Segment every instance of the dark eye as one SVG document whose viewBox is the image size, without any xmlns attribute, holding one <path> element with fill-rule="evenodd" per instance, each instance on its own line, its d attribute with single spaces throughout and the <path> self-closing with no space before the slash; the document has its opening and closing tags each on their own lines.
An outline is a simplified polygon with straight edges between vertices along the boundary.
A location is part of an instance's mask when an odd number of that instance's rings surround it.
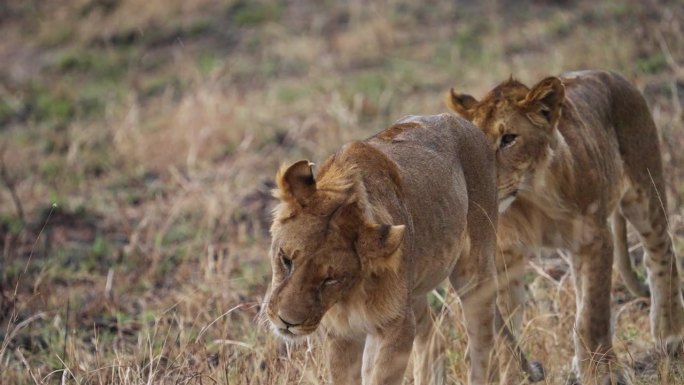
<svg viewBox="0 0 684 385">
<path fill-rule="evenodd" d="M 288 257 L 286 255 L 281 249 L 279 253 L 281 261 L 281 262 L 284 267 L 288 272 L 288 273 L 292 271 L 292 260 Z"/>
<path fill-rule="evenodd" d="M 504 148 L 510 145 L 514 142 L 518 135 L 514 134 L 504 134 L 501 138 L 499 148 Z"/>
</svg>

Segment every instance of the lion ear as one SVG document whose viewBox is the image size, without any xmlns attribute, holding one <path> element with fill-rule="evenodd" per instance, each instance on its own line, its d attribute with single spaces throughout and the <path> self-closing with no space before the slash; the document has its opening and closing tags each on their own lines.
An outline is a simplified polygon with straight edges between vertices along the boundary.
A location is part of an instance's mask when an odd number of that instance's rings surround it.
<svg viewBox="0 0 684 385">
<path fill-rule="evenodd" d="M 452 87 L 447 97 L 447 105 L 454 111 L 463 117 L 468 120 L 472 120 L 478 102 L 473 96 L 466 94 L 461 94 L 457 93 Z"/>
<path fill-rule="evenodd" d="M 281 200 L 287 200 L 295 202 L 300 206 L 304 207 L 308 204 L 309 199 L 316 191 L 316 182 L 313 173 L 313 164 L 307 160 L 301 160 L 286 168 L 284 166 L 278 173 L 276 180 L 280 192 L 279 196 Z"/>
<path fill-rule="evenodd" d="M 565 89 L 560 79 L 556 77 L 547 77 L 541 81 L 530 90 L 525 98 L 520 104 L 525 111 L 528 118 L 532 123 L 538 126 L 549 126 L 553 127 L 559 118 L 561 111 L 561 106 L 565 96 Z"/>
<path fill-rule="evenodd" d="M 379 266 L 391 267 L 395 266 L 399 258 L 397 251 L 401 245 L 405 234 L 405 225 L 399 225 L 394 226 L 386 224 L 373 224 L 362 227 L 356 246 L 361 255 L 370 260 L 372 265 Z"/>
</svg>

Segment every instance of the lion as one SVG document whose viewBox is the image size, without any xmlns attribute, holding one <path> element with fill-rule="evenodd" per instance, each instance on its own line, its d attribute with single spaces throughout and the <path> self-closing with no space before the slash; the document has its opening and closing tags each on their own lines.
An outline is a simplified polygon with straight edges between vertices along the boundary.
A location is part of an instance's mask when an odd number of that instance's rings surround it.
<svg viewBox="0 0 684 385">
<path fill-rule="evenodd" d="M 610 300 L 611 292 L 611 272 L 615 250 L 623 277 L 633 278 L 626 245 L 625 217 L 638 232 L 647 252 L 645 259 L 651 296 L 650 320 L 651 331 L 658 348 L 672 352 L 680 346 L 684 324 L 684 311 L 677 267 L 664 209 L 667 205 L 657 129 L 642 94 L 625 79 L 615 73 L 602 71 L 581 71 L 545 78 L 531 88 L 511 78 L 493 89 L 480 102 L 470 95 L 458 93 L 452 88 L 447 98 L 449 107 L 479 127 L 486 135 L 496 155 L 499 211 L 497 269 L 509 279 L 500 280 L 499 304 L 511 314 L 512 329 L 520 330 L 521 314 L 518 310 L 524 302 L 524 286 L 520 278 L 526 258 L 544 248 L 568 250 L 571 254 L 570 263 L 576 291 L 575 352 L 573 364 L 582 384 L 608 383 L 627 384 L 628 377 L 616 362 L 612 341 Z M 634 279 L 629 285 L 636 293 L 646 293 Z M 615 230 L 608 224 L 612 218 Z"/>
<path fill-rule="evenodd" d="M 495 264 L 497 205 L 494 158 L 484 135 L 470 123 L 450 113 L 435 116 L 407 117 L 369 139 L 346 144 L 325 161 L 315 176 L 310 161 L 302 160 L 280 170 L 276 178 L 279 203 L 274 211 L 271 248 L 272 282 L 266 297 L 265 313 L 274 331 L 284 338 L 299 338 L 321 329 L 325 338 L 332 384 L 400 385 L 413 348 L 414 384 L 441 384 L 445 382 L 444 347 L 433 335 L 433 317 L 426 295 L 448 277 L 461 301 L 468 338 L 469 380 L 471 384 L 490 384 L 497 376 L 492 350 L 494 345 L 496 289 Z"/>
</svg>

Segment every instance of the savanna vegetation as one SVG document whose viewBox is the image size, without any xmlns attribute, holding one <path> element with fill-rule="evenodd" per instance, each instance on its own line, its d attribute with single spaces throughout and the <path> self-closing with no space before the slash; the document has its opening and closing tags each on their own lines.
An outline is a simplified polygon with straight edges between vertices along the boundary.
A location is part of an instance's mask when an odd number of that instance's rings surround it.
<svg viewBox="0 0 684 385">
<path fill-rule="evenodd" d="M 272 183 L 279 164 L 305 158 L 319 163 L 345 141 L 365 138 L 404 115 L 446 112 L 444 93 L 452 86 L 479 96 L 512 74 L 530 85 L 546 75 L 574 69 L 603 68 L 621 72 L 644 92 L 661 133 L 670 205 L 670 228 L 679 257 L 684 255 L 684 113 L 684 2 L 676 1 L 404 1 L 138 0 L 0 1 L 0 384 L 326 384 L 326 359 L 314 337 L 298 345 L 284 344 L 257 321 L 259 306 L 270 279 L 268 252 Z M 572 284 L 561 258 L 536 259 L 526 278 L 532 299 L 526 314 L 523 347 L 530 356 L 544 361 L 550 384 L 563 384 L 570 368 L 574 303 Z M 633 369 L 637 384 L 684 384 L 677 362 L 670 367 L 655 359 L 648 324 L 648 300 L 632 297 L 616 278 L 613 306 L 616 317 L 615 345 L 623 363 Z M 443 310 L 438 321 L 450 347 L 448 354 L 450 383 L 465 382 L 465 335 L 455 294 L 447 288 L 434 292 L 433 306 Z M 642 257 L 641 245 L 633 239 L 631 250 L 636 261 Z"/>
</svg>

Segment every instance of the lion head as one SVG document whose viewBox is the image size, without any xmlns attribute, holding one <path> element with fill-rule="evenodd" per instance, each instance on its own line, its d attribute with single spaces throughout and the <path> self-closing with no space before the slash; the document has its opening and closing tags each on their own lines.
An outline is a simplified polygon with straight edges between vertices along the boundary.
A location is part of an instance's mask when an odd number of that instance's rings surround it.
<svg viewBox="0 0 684 385">
<path fill-rule="evenodd" d="M 266 302 L 265 313 L 273 328 L 280 336 L 291 338 L 307 335 L 316 330 L 326 312 L 336 304 L 349 298 L 365 276 L 378 269 L 390 267 L 398 259 L 396 255 L 403 238 L 404 226 L 370 223 L 368 219 L 368 207 L 363 186 L 351 172 L 326 164 L 320 174 L 326 173 L 318 182 L 314 177 L 310 161 L 302 160 L 280 171 L 277 176 L 277 187 L 275 194 L 280 201 L 274 212 L 274 221 L 271 229 L 272 237 L 270 256 L 272 268 L 272 281 Z"/>
<path fill-rule="evenodd" d="M 480 101 L 469 95 L 456 93 L 452 87 L 447 102 L 450 108 L 483 130 L 496 153 L 497 169 L 497 185 L 500 211 L 504 211 L 513 201 L 519 191 L 529 188 L 534 176 L 549 160 L 557 143 L 556 126 L 560 116 L 565 89 L 558 77 L 548 77 L 530 89 L 518 81 L 510 79 L 493 89 Z"/>
</svg>

